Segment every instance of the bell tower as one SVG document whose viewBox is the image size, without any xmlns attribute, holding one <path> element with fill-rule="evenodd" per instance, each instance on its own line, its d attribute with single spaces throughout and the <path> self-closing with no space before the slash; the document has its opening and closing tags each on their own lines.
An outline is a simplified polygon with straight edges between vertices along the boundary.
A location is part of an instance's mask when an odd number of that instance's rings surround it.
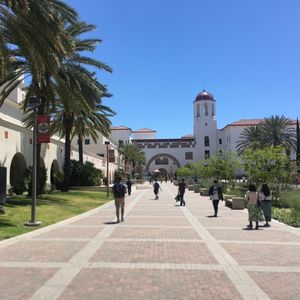
<svg viewBox="0 0 300 300">
<path fill-rule="evenodd" d="M 215 155 L 217 150 L 217 132 L 216 109 L 216 102 L 213 95 L 204 90 L 198 94 L 194 102 L 194 136 L 196 141 L 195 158 L 197 161 Z"/>
</svg>

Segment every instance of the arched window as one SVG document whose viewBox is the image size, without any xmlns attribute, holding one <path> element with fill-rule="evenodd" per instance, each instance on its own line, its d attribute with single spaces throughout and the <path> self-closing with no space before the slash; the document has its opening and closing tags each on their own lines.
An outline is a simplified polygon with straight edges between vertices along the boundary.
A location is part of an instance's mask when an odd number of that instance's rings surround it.
<svg viewBox="0 0 300 300">
<path fill-rule="evenodd" d="M 204 112 L 205 116 L 208 116 L 208 105 L 206 102 L 204 105 Z"/>
<path fill-rule="evenodd" d="M 213 102 L 212 107 L 212 116 L 215 116 L 215 106 Z"/>
<path fill-rule="evenodd" d="M 205 147 L 209 146 L 209 138 L 210 137 L 206 136 L 204 138 L 204 146 L 207 146 Z"/>
</svg>

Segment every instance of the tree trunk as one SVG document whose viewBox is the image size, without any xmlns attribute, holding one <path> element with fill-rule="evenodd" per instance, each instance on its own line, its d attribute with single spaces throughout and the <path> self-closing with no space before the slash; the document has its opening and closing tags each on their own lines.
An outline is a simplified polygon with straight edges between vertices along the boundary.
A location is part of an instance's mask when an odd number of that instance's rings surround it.
<svg viewBox="0 0 300 300">
<path fill-rule="evenodd" d="M 70 170 L 71 142 L 71 132 L 73 125 L 73 114 L 72 116 L 68 116 L 64 113 L 63 121 L 65 129 L 65 153 L 64 172 L 64 179 L 63 184 L 62 191 L 66 192 L 69 190 L 70 180 Z"/>
<path fill-rule="evenodd" d="M 83 163 L 83 142 L 81 137 L 78 137 L 78 146 L 79 156 L 79 160 L 81 163 L 82 165 Z"/>
</svg>

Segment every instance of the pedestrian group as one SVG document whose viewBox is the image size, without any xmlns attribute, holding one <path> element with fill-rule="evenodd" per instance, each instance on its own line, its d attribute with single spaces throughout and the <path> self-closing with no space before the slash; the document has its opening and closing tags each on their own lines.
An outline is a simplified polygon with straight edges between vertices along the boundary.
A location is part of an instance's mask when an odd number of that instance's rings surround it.
<svg viewBox="0 0 300 300">
<path fill-rule="evenodd" d="M 264 227 L 270 227 L 270 224 L 272 216 L 272 195 L 268 185 L 266 183 L 262 184 L 260 192 L 257 192 L 255 184 L 250 184 L 247 192 L 245 196 L 248 212 L 248 216 L 249 224 L 247 225 L 247 229 L 259 229 L 259 222 L 265 221 Z M 117 223 L 124 221 L 125 198 L 125 194 L 131 195 L 131 191 L 132 183 L 129 177 L 124 185 L 122 182 L 122 178 L 118 177 L 115 184 L 113 185 L 112 190 L 115 201 Z M 213 180 L 213 185 L 209 189 L 209 197 L 212 202 L 214 211 L 213 217 L 218 217 L 218 208 L 220 200 L 223 201 L 223 195 L 222 190 L 217 180 Z M 180 206 L 185 206 L 185 200 L 184 198 L 185 190 L 187 186 L 183 177 L 178 184 L 178 194 L 175 199 L 180 202 Z M 159 199 L 159 191 L 163 190 L 157 180 L 154 180 L 153 189 L 155 200 Z M 253 227 L 253 222 L 255 222 L 255 227 Z M 120 209 L 121 211 L 121 218 L 120 215 Z"/>
</svg>

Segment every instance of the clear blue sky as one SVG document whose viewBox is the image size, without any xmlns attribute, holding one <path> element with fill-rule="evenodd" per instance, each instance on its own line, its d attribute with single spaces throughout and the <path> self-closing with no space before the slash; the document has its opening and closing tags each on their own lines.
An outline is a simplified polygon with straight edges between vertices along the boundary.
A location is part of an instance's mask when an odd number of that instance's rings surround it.
<svg viewBox="0 0 300 300">
<path fill-rule="evenodd" d="M 212 93 L 216 98 L 218 128 L 222 128 L 229 123 L 240 119 L 253 118 L 261 118 L 275 114 L 284 115 L 291 118 L 300 117 L 299 103 L 300 95 L 300 0 L 281 1 L 277 0 L 138 0 L 68 0 L 67 3 L 76 8 L 82 19 L 96 25 L 98 29 L 92 34 L 104 40 L 93 55 L 113 68 L 113 74 L 97 73 L 101 82 L 107 84 L 113 98 L 104 101 L 118 113 L 112 120 L 113 125 L 126 125 L 134 130 L 144 127 L 157 130 L 159 138 L 178 137 L 193 132 L 193 102 L 197 94 L 204 88 Z"/>
</svg>

